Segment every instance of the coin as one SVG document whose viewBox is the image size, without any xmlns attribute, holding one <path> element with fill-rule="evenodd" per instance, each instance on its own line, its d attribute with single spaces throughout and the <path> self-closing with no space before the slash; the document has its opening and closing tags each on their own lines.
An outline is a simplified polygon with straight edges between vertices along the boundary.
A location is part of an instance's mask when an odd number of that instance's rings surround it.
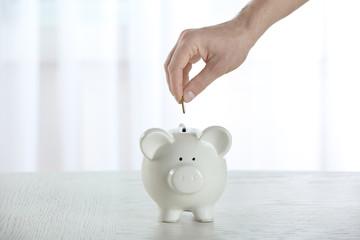
<svg viewBox="0 0 360 240">
<path fill-rule="evenodd" d="M 182 97 L 181 101 L 183 114 L 185 114 L 185 108 L 184 101 L 184 97 Z"/>
</svg>

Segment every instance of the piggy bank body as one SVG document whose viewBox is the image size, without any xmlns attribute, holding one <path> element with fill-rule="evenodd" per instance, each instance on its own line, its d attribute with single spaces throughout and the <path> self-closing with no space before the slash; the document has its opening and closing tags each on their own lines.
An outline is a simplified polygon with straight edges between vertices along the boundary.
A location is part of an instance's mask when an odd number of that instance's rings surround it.
<svg viewBox="0 0 360 240">
<path fill-rule="evenodd" d="M 227 175 L 226 160 L 222 157 L 229 151 L 231 144 L 231 135 L 225 128 L 216 126 L 210 127 L 201 132 L 195 129 L 186 129 L 182 124 L 179 127 L 170 131 L 165 131 L 161 129 L 150 129 L 145 132 L 140 140 L 140 146 L 144 156 L 142 168 L 142 177 L 145 188 L 148 193 L 159 206 L 159 217 L 162 222 L 176 222 L 180 217 L 182 211 L 192 211 L 197 221 L 205 222 L 213 221 L 213 206 L 222 194 L 226 183 Z"/>
</svg>

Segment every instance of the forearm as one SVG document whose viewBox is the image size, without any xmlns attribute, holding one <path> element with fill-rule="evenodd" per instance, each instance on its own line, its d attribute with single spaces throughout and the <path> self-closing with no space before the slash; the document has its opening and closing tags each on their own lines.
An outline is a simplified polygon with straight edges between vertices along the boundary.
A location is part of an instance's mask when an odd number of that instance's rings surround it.
<svg viewBox="0 0 360 240">
<path fill-rule="evenodd" d="M 263 34 L 268 28 L 278 21 L 287 16 L 309 0 L 253 0 L 246 5 L 236 17 L 232 20 L 239 29 L 243 32 L 244 30 L 248 32 L 248 36 L 253 45 Z"/>
</svg>

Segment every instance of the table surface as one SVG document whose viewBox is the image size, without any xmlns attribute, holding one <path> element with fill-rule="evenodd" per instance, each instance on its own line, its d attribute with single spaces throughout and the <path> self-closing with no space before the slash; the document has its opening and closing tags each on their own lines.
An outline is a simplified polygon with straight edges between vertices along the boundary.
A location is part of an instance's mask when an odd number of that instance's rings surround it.
<svg viewBox="0 0 360 240">
<path fill-rule="evenodd" d="M 224 193 L 215 206 L 215 220 L 211 223 L 196 222 L 191 212 L 184 212 L 178 223 L 162 223 L 157 220 L 157 206 L 147 194 L 142 184 L 140 172 L 21 173 L 0 173 L 0 239 L 143 239 L 311 239 L 360 239 L 360 173 L 285 172 L 240 172 L 229 172 L 228 182 Z"/>
</svg>

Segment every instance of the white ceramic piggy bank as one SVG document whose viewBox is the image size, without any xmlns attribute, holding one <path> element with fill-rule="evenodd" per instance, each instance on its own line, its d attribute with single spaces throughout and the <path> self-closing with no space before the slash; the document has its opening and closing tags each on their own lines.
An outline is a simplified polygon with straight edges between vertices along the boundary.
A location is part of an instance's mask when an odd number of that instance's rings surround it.
<svg viewBox="0 0 360 240">
<path fill-rule="evenodd" d="M 229 151 L 231 144 L 231 135 L 225 128 L 217 126 L 208 127 L 202 132 L 195 129 L 188 129 L 184 126 L 180 124 L 179 128 L 173 129 L 168 132 L 157 128 L 147 130 L 140 139 L 140 146 L 144 156 L 142 168 L 142 177 L 144 186 L 148 193 L 159 206 L 159 216 L 161 221 L 166 222 L 176 222 L 180 217 L 182 211 L 192 211 L 197 221 L 208 222 L 213 221 L 213 206 L 222 194 L 226 183 L 227 173 L 226 160 L 222 157 Z"/>
</svg>

